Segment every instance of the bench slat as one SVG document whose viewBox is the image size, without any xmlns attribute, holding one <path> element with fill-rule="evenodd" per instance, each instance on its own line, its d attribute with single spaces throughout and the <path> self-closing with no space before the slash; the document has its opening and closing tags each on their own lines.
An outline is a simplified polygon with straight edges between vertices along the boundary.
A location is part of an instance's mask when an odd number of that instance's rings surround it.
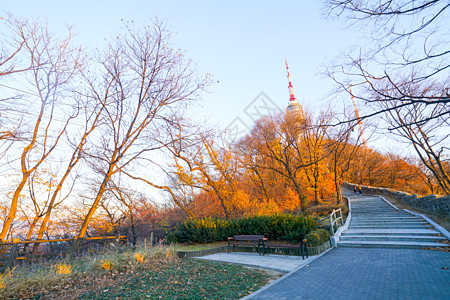
<svg viewBox="0 0 450 300">
<path fill-rule="evenodd" d="M 256 241 L 261 239 L 265 239 L 265 236 L 261 235 L 237 235 L 233 236 L 234 241 L 235 240 L 244 241 L 248 240 L 249 241 Z"/>
</svg>

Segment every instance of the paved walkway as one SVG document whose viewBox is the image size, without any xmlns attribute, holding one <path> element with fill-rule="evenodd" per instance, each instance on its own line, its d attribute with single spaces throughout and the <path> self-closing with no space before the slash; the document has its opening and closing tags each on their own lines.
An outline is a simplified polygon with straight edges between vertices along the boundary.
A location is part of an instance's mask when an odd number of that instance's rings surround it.
<svg viewBox="0 0 450 300">
<path fill-rule="evenodd" d="M 299 258 L 292 258 L 274 255 L 267 256 L 245 253 L 227 253 L 210 255 L 201 258 L 236 263 L 275 270 L 290 272 L 276 281 L 243 299 L 378 299 L 450 299 L 450 252 L 415 249 L 383 248 L 362 248 L 338 247 L 316 257 L 303 261 Z M 371 197 L 359 196 L 351 198 L 363 199 Z"/>
<path fill-rule="evenodd" d="M 242 253 L 238 252 L 236 253 L 219 253 L 205 256 L 201 257 L 197 257 L 197 259 L 211 260 L 239 264 L 247 266 L 271 270 L 276 271 L 282 273 L 287 273 L 292 271 L 311 262 L 315 258 L 313 257 L 305 258 L 305 261 L 299 256 L 271 255 L 267 255 L 261 256 L 255 253 Z"/>
<path fill-rule="evenodd" d="M 450 253 L 426 250 L 404 249 L 358 248 L 338 248 L 333 249 L 304 267 L 283 277 L 279 280 L 247 297 L 246 299 L 379 299 L 450 299 Z"/>
<path fill-rule="evenodd" d="M 367 299 L 450 299 L 450 252 L 415 249 L 383 248 L 353 248 L 339 247 L 333 249 L 311 262 L 306 266 L 301 267 L 249 296 L 245 299 Z M 373 198 L 365 196 L 352 196 L 358 201 Z"/>
</svg>

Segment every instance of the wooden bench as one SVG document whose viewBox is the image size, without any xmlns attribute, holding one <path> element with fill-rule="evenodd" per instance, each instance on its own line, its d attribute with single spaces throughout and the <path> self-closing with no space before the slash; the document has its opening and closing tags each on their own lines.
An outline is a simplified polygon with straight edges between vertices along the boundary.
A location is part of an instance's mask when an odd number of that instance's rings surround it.
<svg viewBox="0 0 450 300">
<path fill-rule="evenodd" d="M 263 252 L 263 253 L 267 253 L 271 247 L 274 248 L 289 248 L 294 249 L 299 248 L 301 253 L 302 259 L 305 259 L 305 254 L 307 258 L 309 257 L 308 248 L 307 250 L 306 244 L 307 240 L 306 239 L 302 239 L 304 240 L 301 240 L 300 245 L 294 245 L 276 244 L 272 244 L 267 241 L 263 246 L 264 247 Z"/>
<path fill-rule="evenodd" d="M 265 236 L 261 235 L 235 235 L 232 237 L 228 237 L 228 252 L 230 252 L 230 247 L 232 246 L 234 252 L 236 246 L 252 246 L 256 248 L 257 253 L 264 255 L 265 253 L 265 248 L 266 250 L 265 244 L 268 240 Z"/>
</svg>

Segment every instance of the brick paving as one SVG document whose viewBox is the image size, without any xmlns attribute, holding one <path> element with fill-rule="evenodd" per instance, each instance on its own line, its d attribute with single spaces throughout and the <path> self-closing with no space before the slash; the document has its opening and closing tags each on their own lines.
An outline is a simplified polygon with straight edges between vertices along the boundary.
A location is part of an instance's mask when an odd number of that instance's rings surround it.
<svg viewBox="0 0 450 300">
<path fill-rule="evenodd" d="M 450 299 L 450 252 L 412 249 L 378 248 L 341 248 L 337 247 L 310 263 L 309 267 L 304 267 L 287 277 L 251 295 L 248 299 L 384 299 Z"/>
</svg>

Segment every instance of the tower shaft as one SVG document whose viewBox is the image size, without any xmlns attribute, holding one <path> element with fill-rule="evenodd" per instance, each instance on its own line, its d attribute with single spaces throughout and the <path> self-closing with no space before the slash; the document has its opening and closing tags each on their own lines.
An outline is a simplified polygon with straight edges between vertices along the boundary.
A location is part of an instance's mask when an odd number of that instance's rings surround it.
<svg viewBox="0 0 450 300">
<path fill-rule="evenodd" d="M 354 107 L 356 119 L 359 126 L 359 129 L 363 145 L 364 149 L 367 149 L 365 137 L 363 125 L 359 114 L 359 110 L 358 109 L 352 92 L 350 87 L 350 92 Z"/>
<path fill-rule="evenodd" d="M 289 82 L 289 86 L 288 84 L 290 98 L 289 101 L 296 101 L 296 99 L 294 95 L 294 91 L 293 86 L 291 80 L 291 76 L 289 70 L 287 59 L 285 59 L 287 74 L 287 75 Z"/>
</svg>

